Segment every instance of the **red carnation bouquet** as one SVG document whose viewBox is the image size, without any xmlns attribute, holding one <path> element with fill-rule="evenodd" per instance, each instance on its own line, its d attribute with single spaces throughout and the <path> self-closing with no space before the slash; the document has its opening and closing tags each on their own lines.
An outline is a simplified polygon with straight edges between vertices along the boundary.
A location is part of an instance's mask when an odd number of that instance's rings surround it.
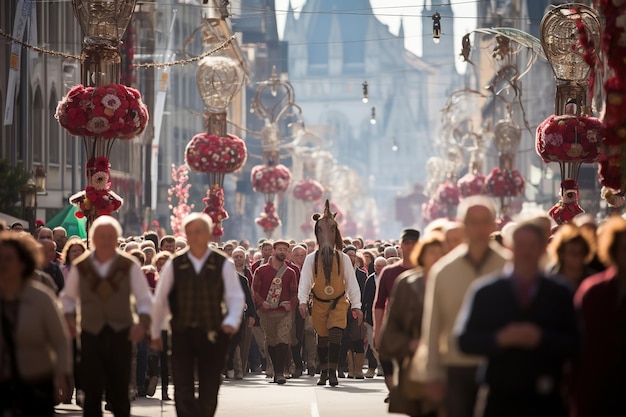
<svg viewBox="0 0 626 417">
<path fill-rule="evenodd" d="M 281 221 L 276 212 L 275 206 L 273 202 L 266 202 L 265 206 L 263 211 L 258 218 L 255 219 L 255 223 L 261 227 L 262 227 L 265 232 L 270 235 L 275 229 L 281 225 Z"/>
<path fill-rule="evenodd" d="M 110 215 L 121 207 L 123 200 L 119 195 L 110 190 L 110 165 L 107 157 L 97 157 L 89 160 L 86 167 L 88 179 L 87 185 L 84 190 L 72 195 L 68 201 L 79 209 L 74 213 L 77 218 L 87 217 L 91 221 L 102 215 Z"/>
<path fill-rule="evenodd" d="M 436 198 L 437 202 L 445 206 L 451 205 L 454 206 L 458 205 L 460 201 L 461 193 L 460 188 L 454 183 L 450 181 L 446 181 L 437 188 L 436 194 Z"/>
<path fill-rule="evenodd" d="M 210 216 L 214 224 L 213 233 L 213 237 L 219 238 L 224 235 L 224 230 L 222 226 L 222 221 L 228 218 L 228 214 L 224 207 L 224 190 L 215 183 L 207 192 L 207 196 L 203 200 L 205 207 L 202 211 Z"/>
<path fill-rule="evenodd" d="M 457 184 L 463 197 L 468 197 L 482 194 L 484 190 L 486 179 L 485 175 L 478 173 L 468 173 L 458 180 Z"/>
<path fill-rule="evenodd" d="M 146 126 L 149 118 L 147 108 L 141 99 L 141 95 L 138 90 L 119 84 L 110 84 L 105 86 L 95 87 L 86 87 L 79 85 L 73 87 L 58 105 L 55 116 L 61 125 L 72 135 L 110 139 L 119 138 L 129 140 L 142 133 Z"/>
<path fill-rule="evenodd" d="M 224 137 L 220 137 L 206 133 L 201 133 L 194 136 L 187 146 L 185 152 L 185 160 L 190 169 L 195 172 L 204 172 L 231 173 L 241 168 L 246 163 L 247 153 L 245 143 L 238 137 L 234 135 L 228 135 Z"/>
<path fill-rule="evenodd" d="M 310 202 L 319 200 L 322 196 L 324 192 L 324 187 L 318 182 L 312 179 L 307 179 L 305 180 L 299 180 L 296 184 L 293 190 L 294 197 L 301 200 Z"/>
<path fill-rule="evenodd" d="M 485 189 L 489 195 L 496 197 L 514 197 L 519 195 L 524 192 L 525 183 L 524 179 L 518 170 L 512 169 L 513 170 L 503 169 L 499 167 L 494 167 L 490 174 L 487 176 Z"/>
<path fill-rule="evenodd" d="M 558 116 L 552 115 L 538 126 L 536 134 L 536 148 L 537 152 L 544 162 L 581 162 L 592 163 L 597 161 L 600 153 L 600 149 L 603 139 L 603 122 L 593 117 L 568 115 Z"/>
<path fill-rule="evenodd" d="M 269 194 L 283 192 L 287 190 L 289 186 L 291 178 L 291 174 L 287 167 L 281 164 L 274 166 L 258 165 L 252 168 L 251 173 L 251 180 L 254 191 Z"/>
</svg>

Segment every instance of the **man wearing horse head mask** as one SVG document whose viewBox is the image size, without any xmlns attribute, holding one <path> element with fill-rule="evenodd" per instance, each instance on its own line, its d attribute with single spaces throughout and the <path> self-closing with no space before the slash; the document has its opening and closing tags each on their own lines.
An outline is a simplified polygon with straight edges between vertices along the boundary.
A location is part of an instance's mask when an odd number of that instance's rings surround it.
<svg viewBox="0 0 626 417">
<path fill-rule="evenodd" d="M 321 373 L 317 385 L 326 385 L 327 381 L 332 386 L 338 386 L 337 368 L 340 351 L 342 332 L 347 326 L 347 310 L 351 307 L 359 325 L 362 323 L 361 300 L 361 293 L 350 258 L 342 252 L 343 244 L 342 238 L 333 214 L 330 210 L 329 200 L 326 200 L 324 213 L 314 215 L 316 237 L 319 248 L 307 256 L 302 267 L 298 291 L 299 307 L 300 314 L 304 317 L 309 316 L 309 296 L 312 290 L 313 296 L 310 314 L 313 326 L 318 334 L 318 355 Z"/>
</svg>

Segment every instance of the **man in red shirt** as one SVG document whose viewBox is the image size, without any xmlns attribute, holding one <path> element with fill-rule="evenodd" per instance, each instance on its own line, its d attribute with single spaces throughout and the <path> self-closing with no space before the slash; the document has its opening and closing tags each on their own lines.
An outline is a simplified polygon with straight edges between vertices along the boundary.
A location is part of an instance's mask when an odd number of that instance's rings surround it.
<svg viewBox="0 0 626 417">
<path fill-rule="evenodd" d="M 268 262 L 258 267 L 254 274 L 253 285 L 253 297 L 256 304 L 261 326 L 265 334 L 267 349 L 274 368 L 274 382 L 283 385 L 286 381 L 284 373 L 289 355 L 289 346 L 291 342 L 291 333 L 294 322 L 294 310 L 297 305 L 297 276 L 293 269 L 289 268 L 285 262 L 286 257 L 289 250 L 289 243 L 281 239 L 273 243 L 274 254 L 269 258 Z"/>
<path fill-rule="evenodd" d="M 376 289 L 376 296 L 374 302 L 373 329 L 374 337 L 374 348 L 378 349 L 380 345 L 380 341 L 382 333 L 382 328 L 388 301 L 394 284 L 397 277 L 405 271 L 413 267 L 409 257 L 420 236 L 420 232 L 415 229 L 403 229 L 401 237 L 400 249 L 403 255 L 403 259 L 393 264 L 388 266 L 383 269 L 380 276 L 380 280 Z M 393 385 L 393 367 L 392 362 L 381 357 L 380 362 L 383 369 L 386 384 L 389 389 Z M 384 400 L 387 402 L 389 397 Z"/>
</svg>

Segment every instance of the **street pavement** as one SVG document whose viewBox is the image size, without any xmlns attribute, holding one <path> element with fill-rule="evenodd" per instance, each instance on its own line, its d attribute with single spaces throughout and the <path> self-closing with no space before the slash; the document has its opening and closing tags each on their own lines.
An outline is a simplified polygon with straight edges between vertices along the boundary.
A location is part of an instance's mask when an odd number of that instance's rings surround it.
<svg viewBox="0 0 626 417">
<path fill-rule="evenodd" d="M 217 417 L 351 417 L 355 416 L 364 417 L 383 416 L 387 414 L 387 405 L 383 401 L 387 393 L 382 376 L 363 380 L 340 379 L 338 387 L 320 387 L 316 386 L 317 378 L 305 376 L 295 379 L 290 379 L 282 386 L 268 382 L 264 375 L 250 374 L 243 380 L 225 380 L 220 389 Z M 138 417 L 176 417 L 174 401 L 160 401 L 161 388 L 157 387 L 157 397 L 137 398 L 131 405 L 131 415 Z M 81 409 L 75 405 L 60 404 L 56 409 L 59 416 L 82 416 Z M 173 386 L 169 386 L 169 396 L 173 398 Z M 113 416 L 108 412 L 104 412 L 104 416 Z"/>
</svg>

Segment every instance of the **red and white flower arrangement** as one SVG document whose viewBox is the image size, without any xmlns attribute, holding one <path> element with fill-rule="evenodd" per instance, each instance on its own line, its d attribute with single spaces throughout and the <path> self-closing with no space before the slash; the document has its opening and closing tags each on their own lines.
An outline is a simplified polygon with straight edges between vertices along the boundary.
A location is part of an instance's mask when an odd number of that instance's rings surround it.
<svg viewBox="0 0 626 417">
<path fill-rule="evenodd" d="M 171 176 L 174 183 L 168 190 L 168 197 L 169 209 L 173 212 L 170 216 L 170 226 L 174 235 L 177 236 L 181 236 L 185 233 L 182 227 L 182 220 L 193 210 L 194 206 L 193 204 L 187 204 L 189 197 L 189 190 L 191 186 L 188 182 L 189 178 L 188 173 L 188 169 L 184 164 L 178 167 L 174 164 L 171 165 Z"/>
<path fill-rule="evenodd" d="M 593 117 L 568 115 L 558 116 L 552 115 L 539 125 L 536 132 L 536 148 L 537 152 L 544 162 L 581 162 L 592 163 L 598 160 L 600 152 L 600 147 L 603 141 L 603 124 L 601 120 Z"/>
<path fill-rule="evenodd" d="M 299 180 L 294 187 L 293 192 L 295 198 L 301 200 L 310 202 L 319 200 L 322 196 L 324 192 L 324 187 L 318 182 L 310 178 L 305 180 Z"/>
<path fill-rule="evenodd" d="M 254 191 L 269 194 L 284 192 L 288 189 L 291 179 L 291 174 L 288 168 L 281 164 L 273 166 L 259 165 L 253 167 L 251 171 L 251 180 Z"/>
<path fill-rule="evenodd" d="M 459 204 L 461 196 L 461 192 L 459 187 L 454 183 L 450 181 L 446 181 L 437 188 L 436 194 L 436 198 L 437 202 L 445 206 L 449 206 L 450 205 L 455 206 Z"/>
<path fill-rule="evenodd" d="M 468 197 L 482 194 L 484 190 L 486 179 L 485 175 L 478 173 L 468 173 L 458 180 L 457 184 L 460 190 L 462 197 Z"/>
<path fill-rule="evenodd" d="M 446 206 L 433 199 L 431 199 L 426 202 L 422 204 L 422 215 L 423 223 L 427 224 L 437 219 L 442 218 L 447 218 L 448 212 Z"/>
<path fill-rule="evenodd" d="M 518 170 L 514 169 L 502 169 L 499 167 L 495 167 L 486 178 L 485 190 L 488 194 L 494 197 L 514 197 L 524 193 L 525 180 Z"/>
<path fill-rule="evenodd" d="M 222 225 L 222 221 L 228 219 L 228 214 L 224 207 L 224 191 L 219 185 L 215 184 L 207 191 L 207 194 L 203 201 L 205 205 L 203 212 L 210 216 L 214 224 L 213 231 L 213 237 L 219 240 L 224 234 L 224 230 Z"/>
<path fill-rule="evenodd" d="M 267 202 L 264 207 L 263 211 L 258 218 L 255 219 L 255 223 L 261 227 L 267 235 L 271 235 L 274 230 L 281 225 L 281 221 L 276 212 L 276 208 L 273 202 Z"/>
<path fill-rule="evenodd" d="M 228 135 L 224 137 L 220 137 L 206 133 L 201 133 L 194 136 L 187 146 L 185 152 L 185 160 L 190 169 L 195 172 L 202 172 L 231 173 L 236 171 L 242 167 L 246 162 L 247 154 L 245 143 L 238 137 L 234 135 Z"/>
<path fill-rule="evenodd" d="M 149 118 L 147 108 L 141 99 L 141 95 L 138 90 L 119 84 L 110 84 L 105 86 L 95 87 L 86 87 L 79 85 L 73 87 L 58 105 L 55 116 L 61 125 L 72 135 L 108 139 L 116 138 L 129 140 L 142 133 L 146 126 Z"/>
<path fill-rule="evenodd" d="M 110 165 L 107 157 L 98 157 L 89 159 L 87 166 L 87 172 L 88 180 L 87 185 L 84 190 L 72 195 L 68 201 L 79 209 L 75 213 L 76 218 L 81 218 L 86 217 L 90 222 L 102 215 L 110 215 L 121 207 L 123 200 L 120 196 L 110 190 Z"/>
</svg>

